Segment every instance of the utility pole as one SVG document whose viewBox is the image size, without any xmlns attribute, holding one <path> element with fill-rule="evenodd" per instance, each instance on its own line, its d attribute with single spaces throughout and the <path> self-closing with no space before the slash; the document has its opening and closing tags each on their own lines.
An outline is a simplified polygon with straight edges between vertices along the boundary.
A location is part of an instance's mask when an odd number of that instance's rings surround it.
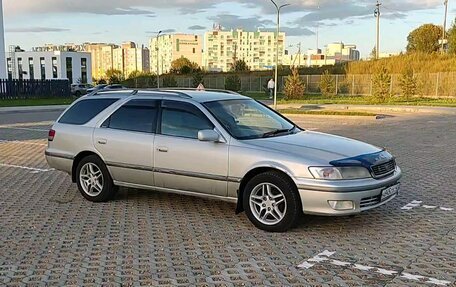
<svg viewBox="0 0 456 287">
<path fill-rule="evenodd" d="M 277 5 L 274 1 L 275 0 L 271 0 L 277 11 L 277 25 L 276 44 L 276 48 L 275 67 L 275 79 L 274 84 L 275 82 L 274 95 L 274 109 L 277 109 L 277 90 L 278 82 L 277 84 L 278 78 L 278 72 L 279 52 L 279 44 L 280 24 L 280 10 L 284 7 L 291 5 L 289 4 L 284 4 L 280 6 Z"/>
<path fill-rule="evenodd" d="M 299 56 L 298 61 L 298 68 L 302 67 L 301 66 L 301 42 L 299 42 L 298 47 L 298 58 Z"/>
<path fill-rule="evenodd" d="M 157 87 L 159 90 L 160 86 L 160 81 L 159 64 L 159 48 L 158 43 L 159 37 L 162 32 L 163 31 L 159 31 L 157 32 L 156 41 L 156 55 L 157 59 L 156 63 L 157 67 Z"/>
<path fill-rule="evenodd" d="M 377 27 L 376 46 L 376 59 L 379 59 L 380 51 L 380 14 L 381 16 L 380 9 L 381 3 L 377 2 L 379 1 L 377 0 L 376 8 L 374 12 L 374 16 L 376 17 L 377 21 Z"/>
<path fill-rule="evenodd" d="M 444 53 L 445 53 L 445 49 L 446 35 L 446 25 L 447 21 L 448 5 L 448 0 L 446 0 L 444 1 L 445 9 L 444 21 L 443 28 L 443 32 L 442 41 L 441 52 Z"/>
</svg>

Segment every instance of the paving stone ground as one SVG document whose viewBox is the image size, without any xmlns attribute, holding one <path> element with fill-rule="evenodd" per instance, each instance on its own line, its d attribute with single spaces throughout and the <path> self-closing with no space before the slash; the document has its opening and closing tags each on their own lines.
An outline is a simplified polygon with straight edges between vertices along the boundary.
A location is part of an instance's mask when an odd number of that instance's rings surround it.
<svg viewBox="0 0 456 287">
<path fill-rule="evenodd" d="M 355 138 L 380 146 L 386 147 L 395 155 L 404 172 L 401 194 L 389 204 L 354 217 L 327 217 L 305 216 L 296 228 L 286 233 L 277 234 L 260 231 L 249 222 L 244 214 L 234 215 L 234 204 L 163 193 L 122 188 L 113 201 L 106 203 L 92 203 L 84 200 L 68 176 L 61 172 L 49 170 L 43 155 L 49 124 L 40 124 L 0 127 L 0 285 L 17 286 L 272 286 L 456 286 L 456 115 L 416 115 L 374 120 L 300 117 L 294 118 L 301 126 Z M 325 250 L 335 252 L 329 259 L 317 262 L 309 269 L 296 267 Z M 409 210 L 400 209 L 414 200 L 423 202 Z M 353 266 L 373 267 L 366 271 Z"/>
</svg>

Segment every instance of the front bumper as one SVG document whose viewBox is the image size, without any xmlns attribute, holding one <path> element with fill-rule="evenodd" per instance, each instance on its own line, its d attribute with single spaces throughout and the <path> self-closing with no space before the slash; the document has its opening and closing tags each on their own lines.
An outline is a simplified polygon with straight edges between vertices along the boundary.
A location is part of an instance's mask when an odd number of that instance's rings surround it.
<svg viewBox="0 0 456 287">
<path fill-rule="evenodd" d="M 384 189 L 398 184 L 402 174 L 398 166 L 394 173 L 386 178 L 378 180 L 374 179 L 351 180 L 341 181 L 302 180 L 297 182 L 298 188 L 302 203 L 303 211 L 306 214 L 337 216 L 350 215 L 359 213 L 363 211 L 375 208 L 384 204 L 392 200 L 396 195 L 390 197 L 381 202 L 381 194 Z M 353 201 L 353 208 L 348 210 L 339 210 L 332 208 L 328 201 Z"/>
</svg>

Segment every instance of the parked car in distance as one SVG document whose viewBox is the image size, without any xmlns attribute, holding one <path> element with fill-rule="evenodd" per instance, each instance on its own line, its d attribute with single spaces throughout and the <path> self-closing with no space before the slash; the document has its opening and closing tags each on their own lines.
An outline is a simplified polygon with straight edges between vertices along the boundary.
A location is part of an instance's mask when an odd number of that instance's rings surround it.
<svg viewBox="0 0 456 287">
<path fill-rule="evenodd" d="M 94 87 L 87 90 L 87 92 L 88 94 L 94 92 L 104 89 L 104 88 L 109 85 L 106 84 L 99 84 Z"/>
<path fill-rule="evenodd" d="M 109 85 L 103 88 L 103 90 L 117 90 L 128 89 L 120 84 L 111 84 L 113 85 Z"/>
<path fill-rule="evenodd" d="M 87 84 L 71 84 L 71 94 L 74 96 L 79 97 L 83 95 L 87 94 L 88 90 L 93 88 L 93 85 Z"/>
<path fill-rule="evenodd" d="M 49 132 L 48 146 L 45 152 L 47 161 L 51 167 L 69 173 L 85 199 L 95 202 L 104 202 L 112 198 L 119 186 L 154 190 L 228 201 L 237 204 L 236 213 L 244 211 L 254 225 L 266 231 L 281 232 L 290 229 L 303 214 L 310 214 L 334 216 L 351 215 L 381 206 L 396 197 L 400 188 L 401 169 L 397 165 L 394 157 L 384 149 L 351 139 L 302 129 L 280 114 L 259 102 L 238 94 L 224 91 L 166 90 L 134 90 L 106 91 L 102 90 L 89 97 L 83 97 L 73 103 L 59 118 Z"/>
</svg>

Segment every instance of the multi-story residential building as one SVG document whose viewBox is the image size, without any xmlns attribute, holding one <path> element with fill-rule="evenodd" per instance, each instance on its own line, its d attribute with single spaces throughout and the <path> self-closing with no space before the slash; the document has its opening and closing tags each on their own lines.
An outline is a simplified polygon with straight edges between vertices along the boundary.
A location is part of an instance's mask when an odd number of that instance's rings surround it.
<svg viewBox="0 0 456 287">
<path fill-rule="evenodd" d="M 360 58 L 360 52 L 356 49 L 356 45 L 346 45 L 342 43 L 333 43 L 326 46 L 324 54 L 321 49 L 311 50 L 307 50 L 307 66 L 317 66 L 334 65 L 340 63 L 352 61 L 358 61 Z"/>
<path fill-rule="evenodd" d="M 91 54 L 86 52 L 64 52 L 60 51 L 38 52 L 31 51 L 31 52 L 20 51 L 9 54 L 6 60 L 7 62 L 7 70 L 9 78 L 18 79 L 68 79 L 70 83 L 92 83 Z"/>
<path fill-rule="evenodd" d="M 184 57 L 195 63 L 201 67 L 202 65 L 202 40 L 201 36 L 192 34 L 171 34 L 169 35 L 162 35 L 158 37 L 151 38 L 149 43 L 150 55 L 150 65 L 152 73 L 160 73 L 158 74 L 168 73 L 171 69 L 171 63 L 175 60 Z"/>
<path fill-rule="evenodd" d="M 105 76 L 106 71 L 113 68 L 113 52 L 118 46 L 114 44 L 98 43 L 86 43 L 83 45 L 85 51 L 91 53 L 92 59 L 92 65 L 93 77 L 97 79 L 101 78 Z"/>
<path fill-rule="evenodd" d="M 123 77 L 128 77 L 131 73 L 136 71 L 143 72 L 150 72 L 150 61 L 149 50 L 143 46 L 138 48 L 135 43 L 131 42 L 125 42 L 118 48 L 113 49 L 113 54 L 112 58 L 113 68 L 122 71 Z"/>
<path fill-rule="evenodd" d="M 210 71 L 227 71 L 231 70 L 235 61 L 240 59 L 244 60 L 251 70 L 265 70 L 270 69 L 275 65 L 277 32 L 267 32 L 263 31 L 251 32 L 240 29 L 228 31 L 224 31 L 220 29 L 216 29 L 205 33 L 204 67 Z M 278 36 L 279 50 L 279 65 L 284 64 L 285 40 L 285 33 L 281 32 Z"/>
<path fill-rule="evenodd" d="M 85 45 L 83 44 L 66 43 L 62 45 L 48 44 L 43 45 L 45 46 L 34 47 L 33 46 L 32 51 L 39 52 L 60 51 L 80 52 L 85 51 Z"/>
</svg>

